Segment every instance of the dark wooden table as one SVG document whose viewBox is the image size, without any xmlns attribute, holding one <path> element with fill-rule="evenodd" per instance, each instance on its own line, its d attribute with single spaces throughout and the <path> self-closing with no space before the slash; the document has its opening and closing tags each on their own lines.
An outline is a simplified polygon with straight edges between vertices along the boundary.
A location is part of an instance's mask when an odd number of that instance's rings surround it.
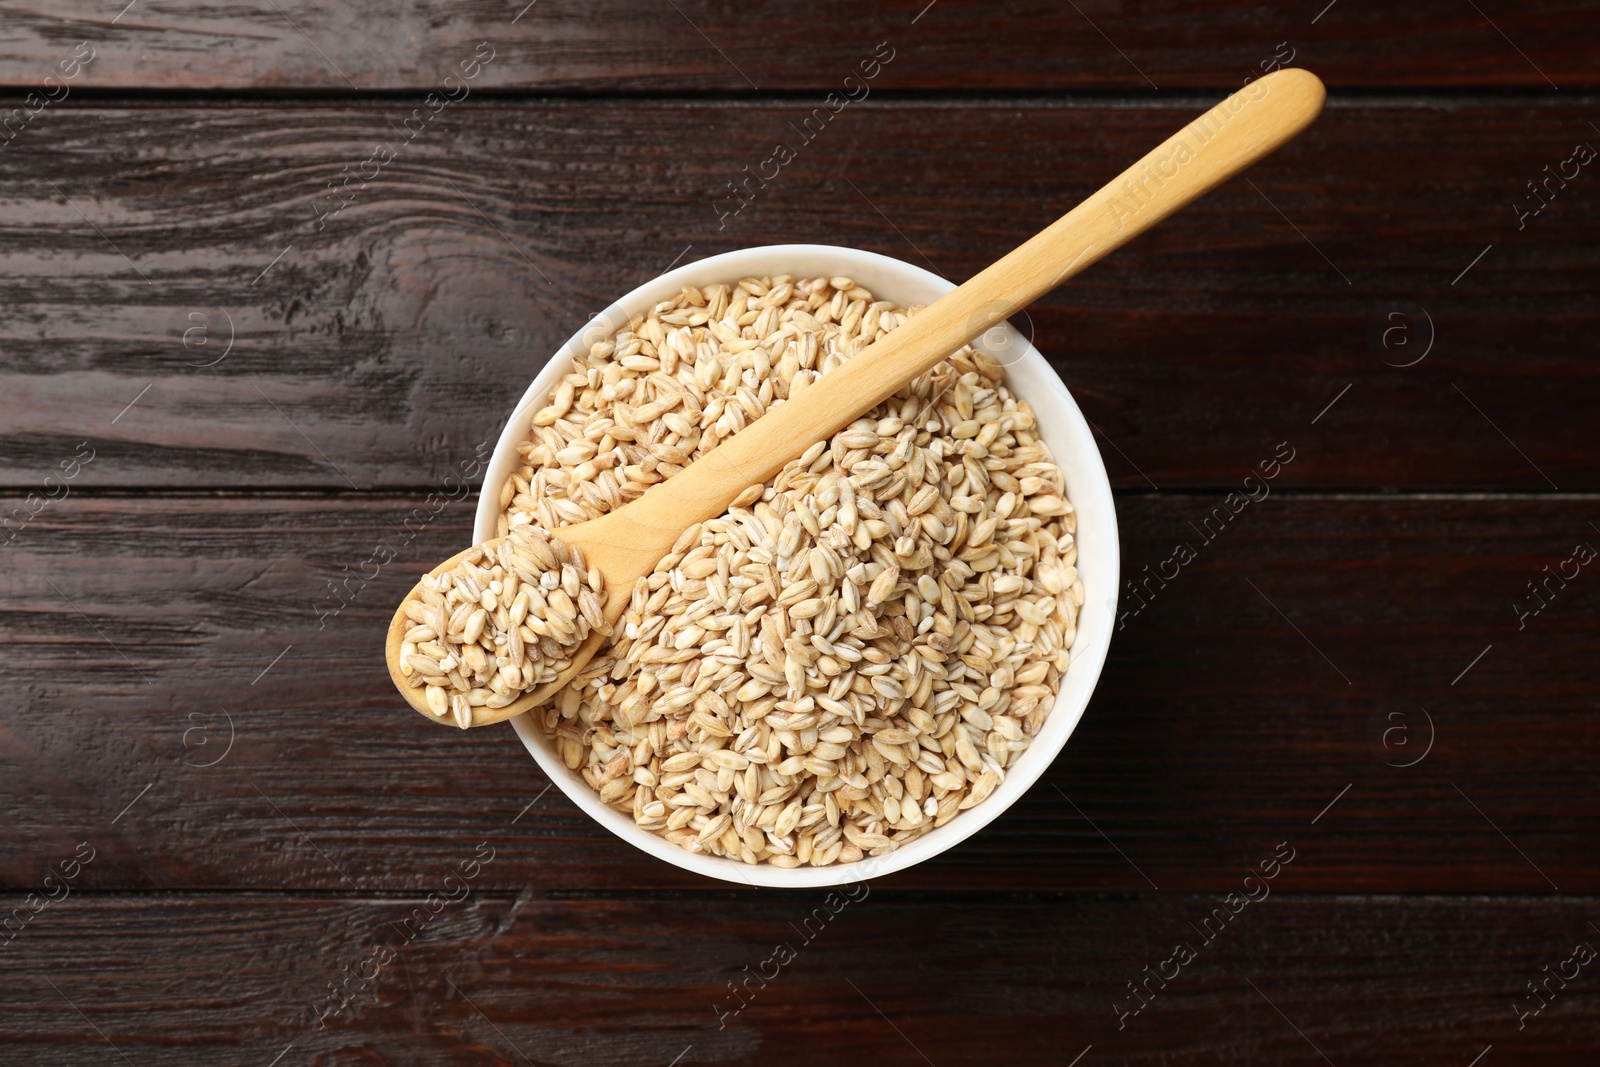
<svg viewBox="0 0 1600 1067">
<path fill-rule="evenodd" d="M 1600 563 L 1600 166 L 1600 4 L 1556 2 L 1057 3 L 416 0 L 376 3 L 21 0 L 0 11 L 0 214 L 0 475 L 4 480 L 0 745 L 0 1063 L 9 1064 L 1190 1064 L 1594 1064 L 1600 1041 L 1600 824 Z M 868 247 L 962 279 L 1051 219 L 1245 77 L 1285 62 L 1317 70 L 1332 89 L 1325 116 L 1299 141 L 1031 309 L 1030 329 L 1095 425 L 1118 495 L 1125 573 L 1140 583 L 1084 721 L 1044 779 L 998 822 L 949 854 L 866 887 L 809 939 L 824 892 L 740 891 L 651 860 L 597 828 L 545 780 L 506 727 L 447 736 L 402 708 L 378 654 L 388 611 L 420 570 L 468 541 L 472 503 L 449 478 L 497 433 L 516 393 L 589 313 L 671 264 L 746 245 L 805 240 Z M 1295 452 L 1272 491 L 1202 544 L 1196 525 L 1284 442 Z M 741 210 L 729 194 L 835 92 L 855 94 Z M 799 951 L 776 979 L 733 997 L 781 942 Z M 1184 540 L 1200 551 L 1174 578 L 1169 558 Z M 400 524 L 419 506 L 438 513 L 412 536 Z M 1269 893 L 1246 876 L 1276 862 Z"/>
</svg>

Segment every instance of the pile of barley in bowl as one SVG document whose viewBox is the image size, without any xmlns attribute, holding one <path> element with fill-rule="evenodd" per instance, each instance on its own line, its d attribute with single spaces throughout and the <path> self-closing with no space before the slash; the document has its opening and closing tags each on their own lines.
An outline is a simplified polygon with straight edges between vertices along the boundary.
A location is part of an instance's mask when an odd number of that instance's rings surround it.
<svg viewBox="0 0 1600 1067">
<path fill-rule="evenodd" d="M 751 487 L 723 516 L 690 528 L 634 593 L 616 632 L 575 682 L 534 713 L 565 763 L 636 824 L 692 851 L 787 867 L 852 861 L 894 850 L 982 802 L 996 789 L 1047 717 L 1068 664 L 1084 593 L 1076 571 L 1075 519 L 1061 473 L 1038 436 L 1034 413 L 1002 385 L 1002 367 L 984 353 L 965 348 L 828 441 L 814 444 L 766 485 Z M 685 289 L 580 356 L 533 419 L 522 466 L 502 488 L 500 534 L 530 525 L 549 530 L 593 518 L 638 496 L 901 323 L 910 314 L 847 279 L 779 277 Z"/>
</svg>

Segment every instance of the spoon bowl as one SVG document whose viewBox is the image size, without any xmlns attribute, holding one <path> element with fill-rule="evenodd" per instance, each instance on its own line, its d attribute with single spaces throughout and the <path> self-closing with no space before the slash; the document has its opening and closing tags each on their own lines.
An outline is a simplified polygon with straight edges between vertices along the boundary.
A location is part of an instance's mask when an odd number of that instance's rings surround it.
<svg viewBox="0 0 1600 1067">
<path fill-rule="evenodd" d="M 606 622 L 614 625 L 624 613 L 638 579 L 649 574 L 659 560 L 668 553 L 683 529 L 667 497 L 658 494 L 651 505 L 643 497 L 595 519 L 562 527 L 550 535 L 581 552 L 587 564 L 598 567 L 606 580 L 603 614 Z M 607 638 L 596 630 L 574 649 L 569 666 L 553 679 L 500 708 L 474 707 L 472 726 L 477 727 L 511 719 L 546 702 L 581 672 Z M 421 579 L 396 609 L 387 632 L 385 654 L 391 679 L 410 705 L 433 722 L 450 722 L 434 715 L 425 702 L 425 687 L 412 686 L 400 667 L 404 634 L 412 623 L 405 610 L 407 603 L 419 597 Z M 456 554 L 427 572 L 435 577 L 449 570 L 479 547 L 496 548 L 504 538 L 493 538 Z"/>
<path fill-rule="evenodd" d="M 499 708 L 474 707 L 472 726 L 482 726 L 511 719 L 541 705 L 572 680 L 598 650 L 607 635 L 593 631 L 575 650 L 572 665 L 550 682 L 524 693 L 509 704 Z M 387 631 L 385 649 L 386 661 L 392 681 L 410 706 L 433 722 L 451 722 L 448 717 L 441 719 L 432 712 L 425 700 L 426 686 L 414 686 L 400 668 L 405 633 L 414 624 L 405 611 L 407 603 L 416 598 L 420 587 L 420 582 L 398 606 Z M 436 577 L 454 567 L 479 547 L 495 548 L 503 538 L 493 538 L 480 545 L 474 545 L 445 560 L 427 574 Z M 613 598 L 609 590 L 605 607 L 607 621 L 614 623 L 626 605 L 625 597 L 612 612 Z"/>
</svg>

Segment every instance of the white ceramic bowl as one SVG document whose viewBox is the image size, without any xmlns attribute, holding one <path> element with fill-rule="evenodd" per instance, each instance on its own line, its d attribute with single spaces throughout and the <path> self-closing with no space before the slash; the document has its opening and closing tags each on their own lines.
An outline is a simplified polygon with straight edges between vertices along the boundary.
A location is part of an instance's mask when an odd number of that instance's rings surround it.
<svg viewBox="0 0 1600 1067">
<path fill-rule="evenodd" d="M 1069 497 L 1077 512 L 1078 569 L 1085 591 L 1072 658 L 1054 707 L 1041 732 L 990 797 L 945 825 L 886 855 L 819 868 L 748 865 L 719 857 L 695 854 L 636 826 L 630 816 L 609 807 L 577 773 L 568 769 L 535 723 L 526 714 L 511 721 L 514 729 L 546 775 L 580 808 L 623 840 L 664 861 L 708 877 L 758 886 L 797 888 L 847 884 L 907 868 L 956 845 L 998 817 L 1036 781 L 1061 750 L 1084 711 L 1104 663 L 1114 622 L 1119 580 L 1119 546 L 1113 499 L 1098 448 L 1076 403 L 1040 353 L 1008 325 L 1002 323 L 975 343 L 1006 363 L 1006 385 L 1036 411 L 1042 436 L 1065 474 Z M 901 306 L 930 303 L 956 286 L 914 265 L 874 253 L 843 247 L 799 244 L 756 247 L 720 254 L 679 267 L 629 292 L 567 341 L 531 383 L 501 434 L 486 473 L 476 517 L 475 538 L 479 542 L 495 537 L 500 489 L 518 464 L 517 445 L 525 440 L 532 411 L 542 405 L 575 356 L 657 302 L 677 296 L 683 286 L 731 282 L 747 276 L 847 276 Z"/>
</svg>

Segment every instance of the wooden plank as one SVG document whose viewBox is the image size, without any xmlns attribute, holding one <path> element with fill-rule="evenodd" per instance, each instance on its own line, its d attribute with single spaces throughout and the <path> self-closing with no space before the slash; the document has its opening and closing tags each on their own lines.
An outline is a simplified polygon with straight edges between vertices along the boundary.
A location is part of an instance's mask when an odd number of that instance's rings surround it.
<svg viewBox="0 0 1600 1067">
<path fill-rule="evenodd" d="M 120 16 L 91 0 L 35 0 L 8 8 L 6 40 L 0 46 L 0 84 L 34 87 L 83 39 L 96 51 L 84 83 L 101 87 L 185 90 L 297 89 L 430 90 L 487 40 L 495 57 L 481 75 L 485 87 L 578 90 L 835 90 L 886 40 L 896 56 L 874 83 L 883 88 L 945 90 L 1231 87 L 1275 57 L 1293 56 L 1341 86 L 1500 86 L 1571 91 L 1596 84 L 1597 45 L 1590 11 L 1559 0 L 1478 6 L 1426 0 L 1400 8 L 1353 4 L 1260 5 L 1092 0 L 1066 5 L 1034 1 L 996 6 L 972 0 L 922 0 L 871 9 L 832 0 L 797 8 L 770 2 L 731 6 L 693 0 L 667 5 L 634 0 L 599 0 L 580 6 L 505 0 L 446 9 L 415 0 L 381 8 L 285 0 L 255 8 L 217 3 L 162 4 L 156 0 L 134 0 Z"/>
<path fill-rule="evenodd" d="M 457 108 L 441 114 L 335 216 L 327 183 L 390 139 L 409 107 L 64 110 L 48 112 L 0 157 L 0 226 L 0 480 L 30 492 L 85 440 L 97 451 L 75 486 L 432 488 L 477 444 L 492 441 L 523 383 L 597 308 L 674 263 L 749 244 L 792 241 L 850 244 L 904 257 L 962 279 L 1045 223 L 1192 115 L 1191 105 L 1046 107 L 872 101 L 844 113 L 736 215 L 726 186 L 793 133 L 801 107 L 637 103 Z M 1589 349 L 1600 322 L 1600 215 L 1581 176 L 1521 228 L 1510 204 L 1524 184 L 1590 136 L 1583 106 L 1485 100 L 1436 105 L 1338 100 L 1304 138 L 1047 299 L 1025 323 L 1106 437 L 1102 448 L 1119 487 L 1231 486 L 1279 439 L 1327 434 L 1288 479 L 1295 486 L 1597 490 L 1600 472 L 1588 415 L 1600 393 Z"/>
<path fill-rule="evenodd" d="M 1591 898 L 1333 898 L 1278 891 L 1297 875 L 1290 865 L 1227 921 L 1201 927 L 1225 892 L 1110 898 L 1041 896 L 917 897 L 860 885 L 843 892 L 690 893 L 614 898 L 492 895 L 461 877 L 440 885 L 437 912 L 422 898 L 363 899 L 261 895 L 71 896 L 35 917 L 0 957 L 8 992 L 0 1008 L 5 1064 L 134 1064 L 362 1062 L 403 1064 L 622 1063 L 635 1064 L 786 1063 L 991 1064 L 1002 1046 L 1008 1062 L 1159 1064 L 1316 1063 L 1467 1064 L 1492 1044 L 1489 1063 L 1592 1064 L 1600 1008 L 1590 964 L 1563 988 L 1552 978 L 1544 1009 L 1519 1021 L 1513 1004 L 1536 1004 L 1526 986 L 1572 961 L 1577 944 L 1596 945 Z M 1178 941 L 1197 953 L 1181 969 L 1171 962 Z M 1147 1004 L 1135 1015 L 1131 982 L 1145 982 Z M 349 976 L 349 994 L 336 999 L 328 988 Z"/>
<path fill-rule="evenodd" d="M 1589 498 L 1401 499 L 1275 493 L 1233 514 L 1223 495 L 1120 496 L 1124 570 L 1136 582 L 1095 698 L 1072 740 L 1039 784 L 998 822 L 950 853 L 888 880 L 893 887 L 957 889 L 1007 887 L 1076 892 L 1210 891 L 1283 839 L 1302 849 L 1299 890 L 1338 892 L 1595 892 L 1600 885 L 1600 798 L 1593 789 L 1600 598 L 1594 567 L 1567 563 L 1576 544 L 1600 545 Z M 85 838 L 99 851 L 84 887 L 420 891 L 469 844 L 491 835 L 503 855 L 483 884 L 490 889 L 707 887 L 610 837 L 547 782 L 506 726 L 461 734 L 424 722 L 391 692 L 380 649 L 391 608 L 420 572 L 470 537 L 468 505 L 452 504 L 407 539 L 418 497 L 196 496 L 101 499 L 74 496 L 43 511 L 12 545 L 0 582 L 0 628 L 14 709 L 0 726 L 6 773 L 0 780 L 0 885 L 26 891 Z M 1538 614 L 1526 583 L 1551 581 Z M 1564 588 L 1547 574 L 1577 571 Z M 1197 555 L 1179 567 L 1180 543 Z"/>
</svg>

